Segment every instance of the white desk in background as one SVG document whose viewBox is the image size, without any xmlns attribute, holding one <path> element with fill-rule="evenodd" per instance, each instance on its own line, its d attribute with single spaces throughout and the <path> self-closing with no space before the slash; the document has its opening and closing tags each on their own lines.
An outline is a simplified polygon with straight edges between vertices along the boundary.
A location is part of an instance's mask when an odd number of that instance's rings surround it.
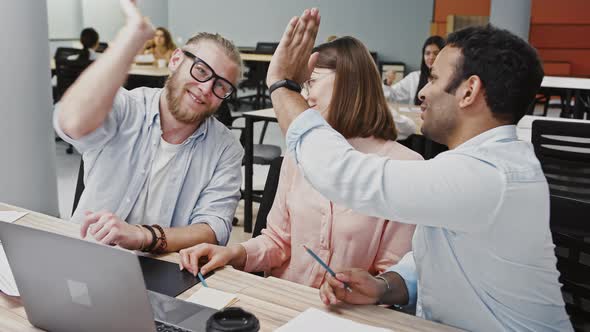
<svg viewBox="0 0 590 332">
<path fill-rule="evenodd" d="M 541 84 L 541 90 L 560 90 L 565 92 L 565 110 L 566 114 L 572 114 L 571 105 L 571 97 L 574 96 L 576 103 L 580 103 L 582 92 L 590 93 L 590 78 L 563 77 L 557 76 L 545 76 Z M 583 113 L 578 112 L 573 116 L 580 119 L 583 117 Z"/>
</svg>

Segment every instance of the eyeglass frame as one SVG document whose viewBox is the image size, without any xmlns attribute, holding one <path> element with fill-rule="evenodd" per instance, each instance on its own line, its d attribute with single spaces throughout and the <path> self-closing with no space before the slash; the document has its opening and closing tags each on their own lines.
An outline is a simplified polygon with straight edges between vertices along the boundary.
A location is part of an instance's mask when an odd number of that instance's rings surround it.
<svg viewBox="0 0 590 332">
<path fill-rule="evenodd" d="M 193 63 L 190 68 L 189 72 L 192 78 L 196 80 L 197 82 L 204 83 L 214 79 L 213 84 L 212 93 L 218 98 L 223 100 L 227 99 L 236 91 L 236 87 L 228 80 L 223 77 L 219 76 L 208 63 L 203 60 L 190 52 L 182 49 L 183 54 L 193 60 Z M 206 80 L 200 80 L 196 78 L 193 74 L 193 69 L 196 64 L 201 63 L 204 65 L 210 70 L 212 75 Z M 226 96 L 222 97 L 218 96 L 215 92 L 214 86 L 218 79 L 219 80 L 226 82 L 230 85 L 232 89 Z"/>
<path fill-rule="evenodd" d="M 311 87 L 310 82 L 314 82 L 322 79 L 326 77 L 330 74 L 335 74 L 335 71 L 331 71 L 321 74 L 320 74 L 314 78 L 311 78 L 307 80 L 301 84 L 302 90 L 306 94 L 304 95 L 309 96 L 309 94 Z"/>
</svg>

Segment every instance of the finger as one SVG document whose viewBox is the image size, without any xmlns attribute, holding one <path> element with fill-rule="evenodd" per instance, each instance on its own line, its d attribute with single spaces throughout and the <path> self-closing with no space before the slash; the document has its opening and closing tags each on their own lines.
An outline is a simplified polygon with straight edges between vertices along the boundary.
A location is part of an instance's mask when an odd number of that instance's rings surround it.
<svg viewBox="0 0 590 332">
<path fill-rule="evenodd" d="M 281 39 L 281 43 L 283 43 L 286 45 L 290 44 L 293 32 L 296 26 L 299 19 L 299 17 L 295 16 L 291 18 L 286 28 Z"/>
<path fill-rule="evenodd" d="M 200 271 L 204 275 L 211 271 L 223 266 L 227 264 L 226 263 L 225 261 L 224 263 L 220 256 L 221 255 L 214 255 L 214 256 L 210 258 L 209 262 L 202 266 Z"/>
<path fill-rule="evenodd" d="M 303 13 L 299 19 L 294 29 L 294 31 L 292 37 L 292 41 L 293 45 L 301 45 L 301 42 L 304 36 L 304 33 L 309 20 L 309 9 L 305 9 Z"/>
<path fill-rule="evenodd" d="M 110 215 L 104 214 L 106 215 L 101 216 L 99 220 L 90 227 L 89 228 L 89 233 L 97 240 L 98 240 L 97 235 L 105 226 L 110 219 Z M 101 234 L 103 237 L 107 234 Z M 107 233 L 110 228 L 110 226 L 106 231 L 107 231 Z"/>
<path fill-rule="evenodd" d="M 324 283 L 320 288 L 320 293 L 319 291 L 320 298 L 323 304 L 328 305 L 329 305 L 329 301 L 325 294 L 327 293 L 327 292 L 326 288 L 330 286 L 326 283 Z"/>
<path fill-rule="evenodd" d="M 196 276 L 198 271 L 199 271 L 199 258 L 200 258 L 199 254 L 195 251 L 194 251 L 190 253 L 190 262 L 191 272 L 192 272 L 194 276 Z"/>
<path fill-rule="evenodd" d="M 340 281 L 335 278 L 328 276 L 326 279 L 329 284 L 334 288 L 344 288 L 344 284 Z"/>
<path fill-rule="evenodd" d="M 141 17 L 141 15 L 138 10 L 135 1 L 131 0 L 120 0 L 120 5 L 126 17 Z"/>
<path fill-rule="evenodd" d="M 183 250 L 180 250 L 179 254 L 180 256 L 180 260 L 179 265 L 180 271 L 184 270 L 185 268 L 189 266 L 188 261 L 188 254 L 187 250 Z"/>
<path fill-rule="evenodd" d="M 193 274 L 192 265 L 191 266 L 192 261 L 191 256 L 192 250 L 191 252 L 187 252 L 185 259 L 185 263 L 184 266 L 186 270 L 192 274 Z"/>
<path fill-rule="evenodd" d="M 306 22 L 305 30 L 303 35 L 302 44 L 306 47 L 313 47 L 319 28 L 319 24 L 316 19 L 318 12 L 317 8 L 312 8 L 310 12 L 310 16 Z"/>
<path fill-rule="evenodd" d="M 88 230 L 90 226 L 98 221 L 101 215 L 100 213 L 93 213 L 89 211 L 86 211 L 84 221 L 80 229 L 80 234 L 81 238 L 85 238 L 87 236 Z"/>
<path fill-rule="evenodd" d="M 94 233 L 93 235 L 96 241 L 101 241 L 112 230 L 118 231 L 115 228 L 115 223 L 110 216 L 104 216 L 92 227 L 91 231 L 91 235 L 93 231 Z"/>
<path fill-rule="evenodd" d="M 113 229 L 112 229 L 101 239 L 103 240 L 99 240 L 102 244 L 109 245 L 113 245 L 117 244 L 116 237 L 117 239 L 118 234 L 117 230 Z"/>
<path fill-rule="evenodd" d="M 327 304 L 335 304 L 338 302 L 335 294 L 334 290 L 329 284 L 325 283 L 324 292 L 327 302 Z"/>
<path fill-rule="evenodd" d="M 344 271 L 346 272 L 342 272 L 336 273 L 336 278 L 342 282 L 353 282 L 352 278 L 351 273 L 350 271 Z"/>
</svg>

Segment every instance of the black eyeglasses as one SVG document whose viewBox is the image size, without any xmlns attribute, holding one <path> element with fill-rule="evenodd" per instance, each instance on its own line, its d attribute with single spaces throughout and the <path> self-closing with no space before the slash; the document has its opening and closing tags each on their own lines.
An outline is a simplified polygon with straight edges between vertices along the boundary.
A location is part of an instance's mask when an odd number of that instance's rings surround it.
<svg viewBox="0 0 590 332">
<path fill-rule="evenodd" d="M 203 83 L 208 81 L 212 79 L 215 79 L 213 83 L 213 94 L 217 97 L 221 99 L 228 99 L 235 90 L 235 86 L 226 79 L 216 74 L 214 70 L 204 61 L 193 54 L 183 49 L 183 53 L 194 61 L 191 67 L 190 72 L 191 76 L 197 81 Z"/>
</svg>

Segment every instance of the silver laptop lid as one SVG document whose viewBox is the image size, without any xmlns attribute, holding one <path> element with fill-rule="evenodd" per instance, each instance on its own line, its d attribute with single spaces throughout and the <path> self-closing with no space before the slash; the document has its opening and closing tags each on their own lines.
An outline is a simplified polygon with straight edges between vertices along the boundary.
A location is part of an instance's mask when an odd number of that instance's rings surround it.
<svg viewBox="0 0 590 332">
<path fill-rule="evenodd" d="M 30 322 L 40 328 L 53 331 L 154 331 L 155 327 L 151 308 L 146 291 L 143 277 L 137 257 L 133 253 L 123 250 L 13 224 L 0 222 L 0 238 L 5 250 Z"/>
</svg>

